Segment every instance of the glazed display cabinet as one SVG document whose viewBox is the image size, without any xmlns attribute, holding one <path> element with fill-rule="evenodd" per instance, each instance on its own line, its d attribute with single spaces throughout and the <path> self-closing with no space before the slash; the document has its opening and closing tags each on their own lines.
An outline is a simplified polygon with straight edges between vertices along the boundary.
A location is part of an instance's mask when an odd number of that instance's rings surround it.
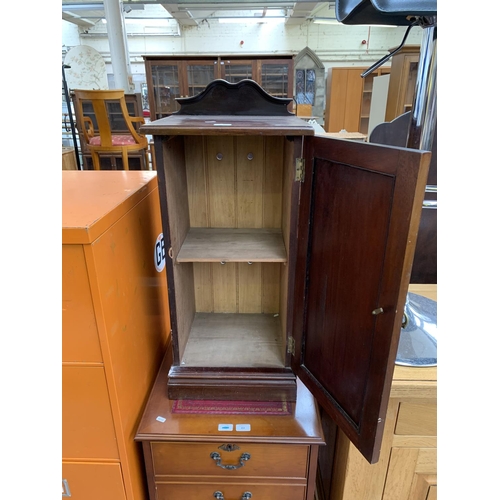
<svg viewBox="0 0 500 500">
<path fill-rule="evenodd" d="M 149 102 L 152 120 L 168 116 L 179 110 L 181 105 L 175 99 L 196 96 L 214 79 L 224 79 L 231 83 L 236 83 L 244 79 L 251 79 L 257 82 L 270 94 L 276 97 L 293 97 L 293 55 L 278 55 L 270 57 L 256 56 L 246 56 L 246 57 L 226 55 L 214 56 L 143 56 L 145 63 Z"/>
<path fill-rule="evenodd" d="M 314 136 L 314 127 L 287 111 L 291 99 L 270 97 L 255 81 L 247 80 L 234 84 L 215 79 L 198 96 L 179 100 L 180 111 L 140 128 L 155 138 L 160 202 L 166 249 L 173 356 L 166 389 L 170 399 L 296 401 L 298 376 L 342 430 L 369 461 L 377 461 L 384 422 L 430 158 L 429 152 Z"/>
</svg>

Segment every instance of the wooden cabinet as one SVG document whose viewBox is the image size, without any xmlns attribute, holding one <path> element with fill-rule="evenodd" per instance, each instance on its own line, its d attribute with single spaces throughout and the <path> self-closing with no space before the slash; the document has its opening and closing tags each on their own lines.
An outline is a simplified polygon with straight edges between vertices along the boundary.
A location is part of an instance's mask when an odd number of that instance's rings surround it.
<svg viewBox="0 0 500 500">
<path fill-rule="evenodd" d="M 343 130 L 368 134 L 368 125 L 374 77 L 391 73 L 391 68 L 379 68 L 363 79 L 360 75 L 366 68 L 330 68 L 328 71 L 327 82 L 325 116 L 325 132 L 339 132 Z"/>
<path fill-rule="evenodd" d="M 90 151 L 87 146 L 83 132 L 83 116 L 80 115 L 77 103 L 77 98 L 73 92 L 71 97 L 75 111 L 76 123 L 83 162 L 83 170 L 93 170 L 93 165 Z M 118 133 L 129 134 L 128 129 L 125 123 L 118 101 L 115 103 L 110 103 L 108 111 L 110 119 L 111 128 L 114 133 Z M 129 152 L 129 166 L 130 170 L 149 170 L 149 161 L 146 152 Z M 125 97 L 127 108 L 130 116 L 143 116 L 142 99 L 140 92 L 135 94 L 126 94 Z M 123 170 L 123 165 L 121 155 L 111 154 L 100 154 L 101 170 Z M 95 132 L 98 133 L 97 123 L 91 101 L 83 103 L 83 108 L 84 114 L 92 120 Z"/>
<path fill-rule="evenodd" d="M 320 456 L 318 491 L 322 500 L 436 500 L 437 494 L 437 367 L 423 368 L 396 366 L 393 379 L 379 463 L 370 466 L 350 442 L 343 432 L 338 432 L 336 439 L 327 439 L 327 445 Z M 410 285 L 410 291 L 437 300 L 436 285 Z M 329 423 L 324 421 L 325 428 L 330 427 Z"/>
<path fill-rule="evenodd" d="M 167 500 L 175 498 L 192 500 L 216 498 L 220 500 L 252 499 L 271 500 L 282 498 L 289 500 L 313 500 L 318 449 L 324 443 L 316 403 L 310 392 L 299 383 L 297 401 L 291 405 L 290 415 L 277 416 L 242 414 L 217 415 L 211 414 L 184 414 L 176 412 L 165 390 L 171 358 L 171 352 L 167 355 L 159 373 L 136 435 L 136 440 L 142 442 L 150 495 L 150 500 Z M 223 430 L 219 427 L 221 423 L 232 424 L 232 430 Z M 245 424 L 245 430 L 239 430 L 238 424 Z"/>
<path fill-rule="evenodd" d="M 147 499 L 141 453 L 133 439 L 136 427 L 166 347 L 169 330 L 166 272 L 156 265 L 158 238 L 162 233 L 156 172 L 62 171 L 62 458 L 63 486 L 75 500 L 143 500 Z"/>
<path fill-rule="evenodd" d="M 314 127 L 287 111 L 288 100 L 274 98 L 249 79 L 235 84 L 217 79 L 197 96 L 181 100 L 178 113 L 145 125 L 141 130 L 154 136 L 167 261 L 174 361 L 169 372 L 167 388 L 170 399 L 295 400 L 298 376 L 370 461 L 376 461 L 388 397 L 414 247 L 410 244 L 418 228 L 430 153 L 313 136 Z"/>
<path fill-rule="evenodd" d="M 409 45 L 403 47 L 399 52 L 392 57 L 385 121 L 389 122 L 412 109 L 420 55 L 420 46 L 416 45 Z"/>
<path fill-rule="evenodd" d="M 213 79 L 223 79 L 235 84 L 244 79 L 252 79 L 261 85 L 267 92 L 276 97 L 293 97 L 293 55 L 261 56 L 220 55 L 216 56 L 143 56 L 145 63 L 149 102 L 152 120 L 168 116 L 179 110 L 180 106 L 175 99 L 198 95 Z"/>
</svg>

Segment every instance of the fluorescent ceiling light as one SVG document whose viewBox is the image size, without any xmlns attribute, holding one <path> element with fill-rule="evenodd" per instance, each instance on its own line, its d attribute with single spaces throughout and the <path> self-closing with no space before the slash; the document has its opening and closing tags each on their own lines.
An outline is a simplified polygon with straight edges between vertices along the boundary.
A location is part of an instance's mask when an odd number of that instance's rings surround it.
<svg viewBox="0 0 500 500">
<path fill-rule="evenodd" d="M 318 18 L 313 18 L 313 23 L 316 24 L 324 24 L 337 25 L 342 24 L 335 18 L 320 18 L 316 17 Z"/>
<path fill-rule="evenodd" d="M 342 23 L 340 23 L 337 19 L 333 18 L 313 18 L 313 24 L 317 24 L 342 25 L 347 26 Z M 389 25 L 355 25 L 358 26 L 364 26 L 388 28 L 396 28 L 399 26 Z M 351 26 L 353 25 L 348 25 Z"/>
<path fill-rule="evenodd" d="M 277 24 L 286 22 L 284 17 L 265 17 L 234 17 L 218 18 L 219 23 L 228 23 L 234 24 L 232 23 L 245 24 Z"/>
</svg>

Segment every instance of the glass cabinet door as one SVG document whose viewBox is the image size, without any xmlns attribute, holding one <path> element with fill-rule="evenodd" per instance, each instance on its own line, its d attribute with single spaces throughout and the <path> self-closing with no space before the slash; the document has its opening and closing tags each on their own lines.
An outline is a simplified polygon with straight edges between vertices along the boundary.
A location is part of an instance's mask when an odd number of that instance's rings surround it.
<svg viewBox="0 0 500 500">
<path fill-rule="evenodd" d="M 183 95 L 180 97 L 191 97 L 196 95 L 203 91 L 208 84 L 218 77 L 217 72 L 217 60 L 212 60 L 210 61 L 194 61 L 186 62 L 187 90 L 187 95 Z"/>
<path fill-rule="evenodd" d="M 153 86 L 155 109 L 155 116 L 151 119 L 158 119 L 169 115 L 175 112 L 180 108 L 175 99 L 180 96 L 179 66 L 176 62 L 169 64 L 151 64 L 151 73 Z"/>
<path fill-rule="evenodd" d="M 273 96 L 283 98 L 292 96 L 291 88 L 292 84 L 291 71 L 291 64 L 280 62 L 266 62 L 262 61 L 261 68 L 261 85 L 265 91 Z"/>
<path fill-rule="evenodd" d="M 254 72 L 253 63 L 250 61 L 238 61 L 224 60 L 220 62 L 221 68 L 221 78 L 231 83 L 236 83 L 242 80 L 247 79 L 251 79 L 256 80 Z"/>
</svg>

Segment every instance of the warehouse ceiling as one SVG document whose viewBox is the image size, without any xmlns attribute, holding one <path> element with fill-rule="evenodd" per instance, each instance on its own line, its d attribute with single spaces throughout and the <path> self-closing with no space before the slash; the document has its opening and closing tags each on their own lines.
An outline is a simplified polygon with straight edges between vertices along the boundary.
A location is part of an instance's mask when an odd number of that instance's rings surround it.
<svg viewBox="0 0 500 500">
<path fill-rule="evenodd" d="M 326 15 L 330 18 L 334 19 L 334 2 L 321 2 L 306 0 L 298 2 L 288 0 L 241 0 L 236 2 L 229 0 L 217 0 L 213 2 L 202 0 L 152 0 L 146 1 L 134 0 L 122 1 L 125 19 L 140 19 L 144 20 L 175 19 L 180 26 L 197 26 L 206 21 L 231 22 L 284 22 L 288 24 L 300 24 L 313 19 L 319 15 Z M 85 28 L 89 28 L 105 18 L 104 1 L 62 0 L 62 19 L 78 25 Z"/>
</svg>

